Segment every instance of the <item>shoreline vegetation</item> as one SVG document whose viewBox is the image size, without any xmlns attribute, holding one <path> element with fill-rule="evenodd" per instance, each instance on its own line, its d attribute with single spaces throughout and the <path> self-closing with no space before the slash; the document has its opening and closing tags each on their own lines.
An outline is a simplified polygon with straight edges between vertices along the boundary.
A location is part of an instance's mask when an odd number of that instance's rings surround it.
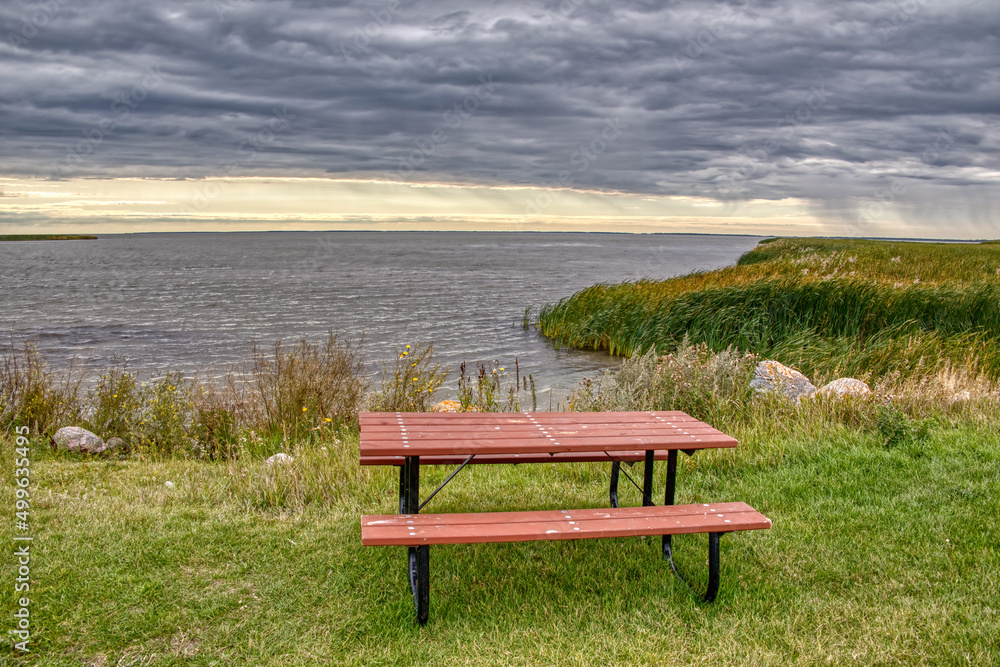
<svg viewBox="0 0 1000 667">
<path fill-rule="evenodd" d="M 557 344 L 581 349 L 604 350 L 626 357 L 655 347 L 660 353 L 672 352 L 686 337 L 692 344 L 704 344 L 717 353 L 730 347 L 774 358 L 807 374 L 827 379 L 848 374 L 867 381 L 893 373 L 917 376 L 945 363 L 996 379 L 1000 373 L 1000 245 L 994 243 L 963 244 L 798 238 L 765 240 L 730 267 L 666 280 L 594 285 L 540 310 L 535 327 Z"/>
<path fill-rule="evenodd" d="M 358 466 L 357 409 L 427 410 L 444 376 L 427 344 L 405 349 L 373 379 L 364 374 L 360 344 L 340 338 L 256 348 L 227 378 L 208 384 L 170 374 L 144 382 L 121 362 L 86 384 L 76 371 L 53 372 L 31 347 L 0 351 L 1 466 L 14 471 L 14 429 L 30 431 L 31 651 L 46 664 L 464 664 L 997 664 L 1000 527 L 992 519 L 1000 492 L 1000 398 L 996 293 L 1000 271 L 1000 246 L 785 239 L 763 242 L 732 267 L 663 281 L 597 285 L 540 311 L 538 328 L 562 344 L 629 353 L 619 368 L 582 382 L 565 406 L 574 410 L 681 409 L 739 439 L 737 449 L 680 458 L 678 469 L 678 503 L 744 500 L 774 521 L 771 531 L 723 538 L 723 586 L 715 604 L 702 605 L 670 573 L 659 553 L 659 541 L 641 539 L 456 546 L 436 550 L 432 622 L 417 627 L 406 591 L 405 551 L 360 547 L 358 515 L 394 511 L 398 480 L 395 469 Z M 433 500 L 429 513 L 606 506 L 609 466 L 602 463 L 467 467 Z M 800 404 L 749 389 L 756 362 L 767 357 L 797 367 L 818 382 L 853 374 L 873 387 L 869 396 L 804 398 Z M 480 410 L 507 411 L 531 407 L 529 375 L 497 364 L 461 371 L 459 401 Z M 48 435 L 71 422 L 126 441 L 129 448 L 108 459 L 50 451 Z M 679 567 L 704 586 L 704 542 L 694 535 L 675 538 Z M 0 588 L 0 614 L 11 619 L 18 603 L 12 586 Z M 420 482 L 434 489 L 452 470 L 428 466 Z M 1 502 L 14 511 L 15 487 L 5 475 Z M 623 483 L 622 506 L 642 504 L 638 492 Z M 264 460 L 278 450 L 293 457 L 276 465 Z"/>
<path fill-rule="evenodd" d="M 95 240 L 99 238 L 94 235 L 51 234 L 0 234 L 0 242 L 9 241 L 35 241 L 58 240 Z"/>
</svg>

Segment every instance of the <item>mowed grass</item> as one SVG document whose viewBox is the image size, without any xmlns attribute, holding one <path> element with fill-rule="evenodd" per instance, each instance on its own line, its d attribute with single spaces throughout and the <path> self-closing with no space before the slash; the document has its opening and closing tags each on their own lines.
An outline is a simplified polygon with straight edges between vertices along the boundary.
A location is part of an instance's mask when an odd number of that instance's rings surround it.
<svg viewBox="0 0 1000 667">
<path fill-rule="evenodd" d="M 824 380 L 847 375 L 870 380 L 895 371 L 908 375 L 943 363 L 971 367 L 996 379 L 1000 373 L 1000 245 L 891 242 L 843 239 L 780 239 L 762 243 L 731 267 L 667 280 L 595 285 L 541 309 L 537 323 L 543 334 L 566 346 L 603 350 L 626 356 L 655 347 L 660 354 L 674 350 L 685 339 L 720 351 L 730 347 L 774 358 Z"/>
<path fill-rule="evenodd" d="M 391 470 L 359 468 L 355 438 L 297 454 L 289 468 L 267 468 L 262 461 L 83 461 L 33 450 L 31 656 L 17 657 L 6 642 L 0 658 L 15 663 L 47 665 L 296 664 L 392 665 L 931 664 L 998 664 L 1000 529 L 1000 440 L 995 422 L 940 422 L 924 438 L 886 447 L 880 434 L 794 414 L 777 425 L 760 418 L 730 429 L 743 442 L 737 449 L 681 457 L 678 502 L 746 501 L 774 520 L 773 529 L 725 535 L 722 540 L 722 588 L 715 604 L 700 604 L 660 559 L 658 538 L 431 547 L 431 621 L 422 629 L 415 622 L 405 569 L 405 549 L 360 545 L 359 515 L 394 512 L 397 479 Z M 606 506 L 608 465 L 540 465 L 467 467 L 425 510 L 446 512 Z M 676 537 L 680 566 L 704 586 L 707 537 Z M 14 608 L 14 561 L 7 549 L 0 613 L 9 626 Z M 11 476 L 4 475 L 2 497 L 10 512 L 2 539 L 12 545 L 13 503 Z M 427 493 L 449 472 L 428 466 L 421 486 Z M 623 504 L 639 504 L 638 493 L 623 480 Z M 12 470 L 11 446 L 3 446 L 2 465 Z M 663 464 L 657 464 L 657 491 L 662 494 Z M 335 489 L 326 494 L 309 491 L 321 485 Z M 627 472 L 641 479 L 639 464 Z"/>
</svg>

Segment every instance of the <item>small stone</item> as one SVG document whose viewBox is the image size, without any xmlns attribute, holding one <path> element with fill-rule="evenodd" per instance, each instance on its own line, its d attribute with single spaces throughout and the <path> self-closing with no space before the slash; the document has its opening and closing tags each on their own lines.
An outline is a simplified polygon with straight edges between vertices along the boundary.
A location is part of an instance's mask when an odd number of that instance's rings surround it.
<svg viewBox="0 0 1000 667">
<path fill-rule="evenodd" d="M 431 409 L 432 412 L 478 412 L 478 409 L 474 406 L 470 406 L 467 410 L 463 410 L 461 402 L 456 400 L 444 400 L 434 405 Z"/>
<path fill-rule="evenodd" d="M 804 397 L 809 397 L 816 391 L 816 387 L 800 372 L 773 360 L 766 360 L 758 363 L 755 369 L 755 376 L 749 386 L 760 393 L 776 392 L 797 403 Z"/>
<path fill-rule="evenodd" d="M 80 427 L 70 426 L 58 429 L 51 439 L 54 446 L 58 449 L 70 452 L 92 454 L 101 454 L 109 448 L 104 441 L 94 433 Z"/>
<path fill-rule="evenodd" d="M 872 393 L 868 385 L 863 381 L 852 378 L 839 378 L 828 383 L 816 391 L 816 396 L 829 396 L 837 398 L 842 398 L 846 396 L 866 396 Z"/>
<path fill-rule="evenodd" d="M 279 452 L 265 460 L 265 465 L 288 464 L 292 463 L 294 461 L 293 457 L 283 452 Z"/>
<path fill-rule="evenodd" d="M 111 437 L 105 441 L 105 451 L 109 451 L 117 449 L 124 449 L 125 445 L 124 441 L 120 438 L 116 437 Z"/>
<path fill-rule="evenodd" d="M 169 489 L 173 489 L 175 485 L 174 484 L 172 481 L 166 481 L 165 483 L 165 487 Z"/>
</svg>

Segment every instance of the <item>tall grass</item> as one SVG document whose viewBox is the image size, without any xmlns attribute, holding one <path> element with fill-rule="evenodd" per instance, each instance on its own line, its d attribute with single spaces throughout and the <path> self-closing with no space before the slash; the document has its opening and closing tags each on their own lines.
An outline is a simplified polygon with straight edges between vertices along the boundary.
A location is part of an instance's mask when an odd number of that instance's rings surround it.
<svg viewBox="0 0 1000 667">
<path fill-rule="evenodd" d="M 743 256 L 735 267 L 668 280 L 594 285 L 541 310 L 538 321 L 541 332 L 562 344 L 628 356 L 641 349 L 670 352 L 686 337 L 719 352 L 730 347 L 793 362 L 805 372 L 825 375 L 846 374 L 876 378 L 901 368 L 914 372 L 944 363 L 972 366 L 996 379 L 1000 372 L 1000 247 L 986 245 L 928 244 L 818 239 L 784 239 L 763 244 Z"/>
<path fill-rule="evenodd" d="M 233 459 L 245 454 L 254 458 L 288 450 L 302 444 L 335 441 L 340 433 L 356 429 L 358 411 L 367 408 L 393 410 L 426 410 L 432 395 L 446 375 L 433 361 L 433 348 L 428 345 L 409 346 L 395 365 L 385 367 L 375 392 L 364 362 L 361 345 L 332 334 L 323 342 L 300 341 L 287 345 L 279 341 L 267 350 L 255 345 L 247 358 L 221 378 L 201 381 L 171 372 L 145 380 L 118 358 L 100 373 L 89 389 L 83 390 L 83 374 L 71 369 L 60 373 L 50 369 L 33 346 L 11 346 L 0 355 L 0 427 L 28 425 L 35 436 L 50 437 L 60 426 L 80 425 L 107 439 L 115 436 L 124 442 L 123 451 L 155 458 L 176 456 L 211 459 Z"/>
<path fill-rule="evenodd" d="M 12 342 L 0 355 L 0 428 L 8 431 L 10 427 L 28 426 L 32 432 L 42 432 L 50 430 L 61 421 L 79 419 L 82 410 L 81 391 L 82 376 L 72 367 L 61 374 L 55 372 L 47 366 L 34 346 L 30 345 L 17 346 Z"/>
<path fill-rule="evenodd" d="M 427 411 L 431 406 L 431 397 L 446 379 L 446 371 L 442 370 L 439 364 L 433 363 L 433 347 L 430 343 L 412 347 L 408 344 L 390 364 L 383 362 L 381 386 L 369 402 L 369 407 L 376 411 Z"/>
<path fill-rule="evenodd" d="M 458 397 L 462 411 L 491 412 L 516 412 L 521 410 L 522 388 L 517 359 L 515 362 L 515 369 L 512 377 L 499 361 L 495 360 L 489 364 L 481 363 L 471 370 L 464 362 L 460 366 L 460 375 L 458 383 Z M 536 399 L 534 395 L 534 383 L 531 379 L 532 406 L 536 406 Z M 528 389 L 528 377 L 523 377 L 524 390 Z"/>
<path fill-rule="evenodd" d="M 759 356 L 727 349 L 716 353 L 704 343 L 693 345 L 685 341 L 674 352 L 660 356 L 653 349 L 624 360 L 620 367 L 579 383 L 569 405 L 576 411 L 616 411 L 681 410 L 728 433 L 753 449 L 766 442 L 766 447 L 753 454 L 768 460 L 781 454 L 784 441 L 806 433 L 818 436 L 827 428 L 875 433 L 887 446 L 918 443 L 934 425 L 955 427 L 964 423 L 994 424 L 1000 409 L 1000 385 L 982 373 L 945 362 L 923 373 L 890 372 L 875 381 L 872 393 L 863 397 L 816 397 L 794 404 L 774 394 L 759 394 L 748 386 Z"/>
<path fill-rule="evenodd" d="M 255 390 L 255 399 L 248 403 L 259 411 L 253 420 L 269 433 L 281 432 L 285 437 L 301 437 L 309 431 L 324 424 L 343 425 L 354 420 L 367 388 L 367 384 L 360 343 L 351 343 L 331 333 L 323 344 L 317 344 L 301 339 L 288 348 L 279 340 L 268 355 L 255 345 L 252 354 L 252 370 L 248 376 Z"/>
</svg>

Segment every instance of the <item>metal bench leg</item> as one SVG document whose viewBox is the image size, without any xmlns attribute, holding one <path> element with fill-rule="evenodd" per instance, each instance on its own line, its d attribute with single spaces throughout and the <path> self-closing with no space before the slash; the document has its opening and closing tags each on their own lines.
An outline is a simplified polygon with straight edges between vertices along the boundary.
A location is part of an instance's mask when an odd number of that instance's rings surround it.
<svg viewBox="0 0 1000 667">
<path fill-rule="evenodd" d="M 705 602 L 711 602 L 717 597 L 720 581 L 720 559 L 719 540 L 723 532 L 713 532 L 709 534 L 709 579 L 706 593 L 700 597 Z M 690 584 L 678 571 L 672 557 L 672 548 L 670 536 L 664 536 L 663 548 L 664 557 L 668 559 L 672 572 L 694 592 Z"/>
<path fill-rule="evenodd" d="M 429 613 L 429 545 L 408 547 L 408 575 L 418 623 L 425 626 Z M 417 514 L 420 508 L 419 489 L 419 457 L 406 457 L 405 463 L 400 470 L 400 514 Z"/>
<path fill-rule="evenodd" d="M 670 450 L 668 454 L 668 467 L 665 484 L 664 506 L 671 506 L 675 504 L 676 473 L 677 463 L 677 450 Z M 662 538 L 662 549 L 664 557 L 668 559 L 673 566 L 671 555 L 671 535 L 664 535 Z"/>
<path fill-rule="evenodd" d="M 409 464 L 409 459 L 406 459 L 406 461 L 403 465 L 399 466 L 399 513 L 403 514 L 407 513 L 408 494 Z"/>
<path fill-rule="evenodd" d="M 643 496 L 643 506 L 653 506 L 652 495 L 654 464 L 654 450 L 646 450 L 645 454 L 644 463 Z"/>
<path fill-rule="evenodd" d="M 610 504 L 613 509 L 619 507 L 618 490 L 618 486 L 621 462 L 616 460 L 612 464 L 610 483 Z"/>
<path fill-rule="evenodd" d="M 420 625 L 425 625 L 428 619 L 429 611 L 429 546 L 425 545 L 417 547 L 408 547 L 410 584 L 417 616 L 417 620 Z"/>
</svg>

